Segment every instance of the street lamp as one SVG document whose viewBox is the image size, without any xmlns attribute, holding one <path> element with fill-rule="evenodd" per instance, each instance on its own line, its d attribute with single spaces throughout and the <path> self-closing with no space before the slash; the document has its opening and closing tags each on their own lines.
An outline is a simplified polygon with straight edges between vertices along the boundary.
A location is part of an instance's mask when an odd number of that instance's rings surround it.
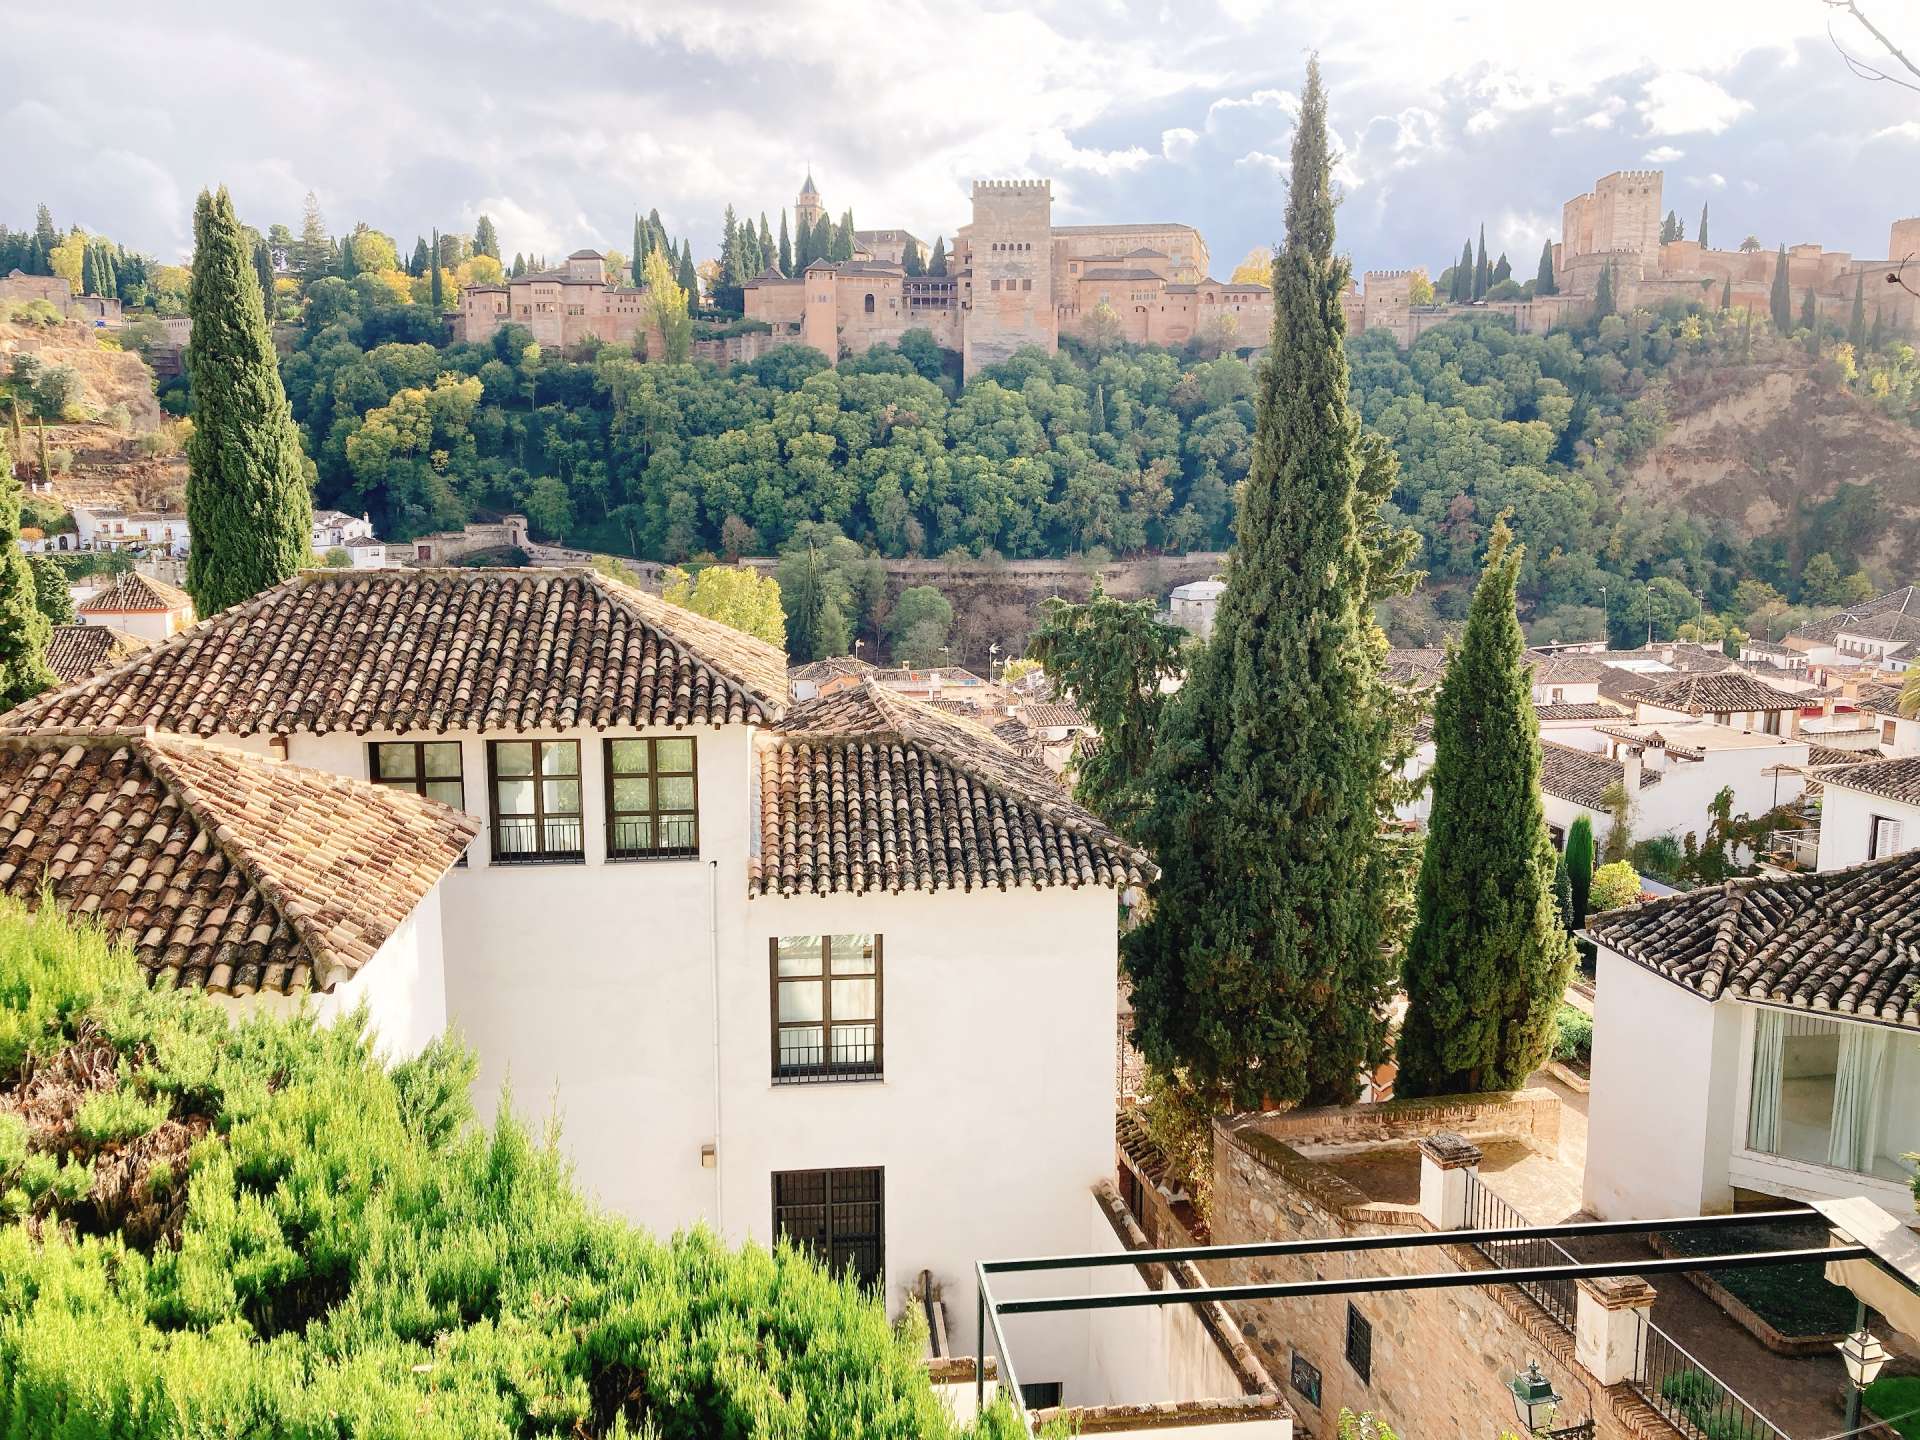
<svg viewBox="0 0 1920 1440">
<path fill-rule="evenodd" d="M 1886 1353 L 1881 1343 L 1866 1327 L 1863 1314 L 1857 1329 L 1836 1345 L 1840 1353 L 1850 1382 L 1847 1410 L 1846 1427 L 1849 1432 L 1858 1428 L 1862 1393 L 1877 1377 L 1886 1359 Z"/>
<path fill-rule="evenodd" d="M 1526 1435 L 1546 1437 L 1550 1440 L 1590 1440 L 1594 1433 L 1594 1422 L 1591 1418 L 1578 1425 L 1557 1429 L 1548 1429 L 1563 1398 L 1540 1370 L 1537 1361 L 1530 1360 L 1525 1371 L 1509 1382 L 1508 1388 L 1513 1397 L 1516 1415 Z"/>
</svg>

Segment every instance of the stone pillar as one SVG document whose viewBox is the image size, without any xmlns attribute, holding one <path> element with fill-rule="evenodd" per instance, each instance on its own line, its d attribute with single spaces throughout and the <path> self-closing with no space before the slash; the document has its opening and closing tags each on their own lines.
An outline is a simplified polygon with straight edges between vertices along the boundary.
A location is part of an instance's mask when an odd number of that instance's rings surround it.
<svg viewBox="0 0 1920 1440">
<path fill-rule="evenodd" d="M 1481 1150 L 1456 1133 L 1438 1132 L 1420 1140 L 1420 1214 L 1434 1230 L 1458 1230 L 1466 1227 L 1469 1180 L 1475 1176 L 1482 1157 Z"/>
<path fill-rule="evenodd" d="M 1575 1333 L 1575 1359 L 1603 1385 L 1610 1386 L 1638 1378 L 1644 1365 L 1646 1325 L 1657 1292 L 1648 1283 L 1633 1276 L 1577 1279 L 1577 1303 Z"/>
</svg>

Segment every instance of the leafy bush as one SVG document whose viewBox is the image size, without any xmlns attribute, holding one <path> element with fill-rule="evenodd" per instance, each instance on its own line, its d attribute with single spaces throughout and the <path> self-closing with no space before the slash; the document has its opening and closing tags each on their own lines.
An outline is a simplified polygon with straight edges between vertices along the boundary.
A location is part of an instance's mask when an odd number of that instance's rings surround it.
<svg viewBox="0 0 1920 1440">
<path fill-rule="evenodd" d="M 1586 1063 L 1590 1060 L 1593 1030 L 1592 1018 L 1572 1005 L 1563 1003 L 1556 1014 L 1556 1029 L 1552 1053 L 1554 1059 L 1563 1063 L 1572 1062 Z"/>
<path fill-rule="evenodd" d="M 147 1100 L 130 1087 L 122 1086 L 111 1091 L 102 1091 L 87 1097 L 74 1117 L 74 1130 L 82 1139 L 95 1146 L 117 1143 L 145 1136 L 168 1118 L 170 1106 L 165 1099 Z"/>
<path fill-rule="evenodd" d="M 1636 903 L 1642 894 L 1639 873 L 1630 861 L 1619 861 L 1597 868 L 1589 892 L 1589 913 L 1593 914 Z"/>
<path fill-rule="evenodd" d="M 322 1029 L 307 1019 L 260 1016 L 235 1022 L 196 994 L 149 991 L 129 956 L 51 911 L 35 916 L 0 900 L 0 1168 L 0 1211 L 26 1221 L 0 1231 L 0 1432 L 12 1439 L 210 1435 L 477 1437 L 578 1436 L 986 1437 L 1013 1440 L 1018 1428 L 1004 1405 L 963 1433 L 928 1385 L 913 1330 L 894 1330 L 877 1302 L 789 1247 L 730 1249 L 702 1228 L 660 1242 L 590 1205 L 573 1188 L 558 1152 L 530 1136 L 504 1103 L 492 1128 L 475 1128 L 465 1096 L 473 1058 L 447 1041 L 387 1073 L 351 1024 Z M 174 1117 L 111 1155 L 135 1167 L 93 1194 L 77 1128 L 49 1118 L 62 1107 L 35 1105 L 21 1124 L 22 1062 L 32 1055 L 37 1087 L 54 1074 L 131 1076 L 84 1105 L 95 1133 L 127 1133 L 133 1095 Z"/>
</svg>

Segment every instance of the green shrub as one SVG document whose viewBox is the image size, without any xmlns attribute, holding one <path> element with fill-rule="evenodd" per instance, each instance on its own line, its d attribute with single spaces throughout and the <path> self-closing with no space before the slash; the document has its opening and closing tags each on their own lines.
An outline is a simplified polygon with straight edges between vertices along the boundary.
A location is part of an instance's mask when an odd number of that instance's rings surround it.
<svg viewBox="0 0 1920 1440">
<path fill-rule="evenodd" d="M 168 1118 L 170 1106 L 165 1098 L 147 1099 L 130 1087 L 122 1086 L 111 1091 L 96 1092 L 83 1102 L 74 1118 L 74 1130 L 84 1140 L 94 1145 L 111 1144 L 139 1138 L 149 1133 Z"/>
<path fill-rule="evenodd" d="M 1555 1060 L 1565 1063 L 1577 1061 L 1583 1063 L 1590 1060 L 1593 1029 L 1592 1018 L 1573 1006 L 1563 1003 L 1556 1014 L 1556 1029 L 1552 1053 Z"/>
<path fill-rule="evenodd" d="M 1594 873 L 1589 893 L 1589 913 L 1594 914 L 1636 903 L 1641 895 L 1640 877 L 1632 862 L 1619 861 L 1600 866 Z"/>
<path fill-rule="evenodd" d="M 0 1432 L 10 1440 L 207 1435 L 478 1437 L 917 1437 L 1014 1439 L 1019 1430 L 1004 1404 L 963 1431 L 928 1385 L 914 1328 L 890 1326 L 880 1304 L 789 1247 L 731 1249 L 702 1228 L 660 1242 L 583 1200 L 555 1148 L 532 1137 L 505 1103 L 491 1128 L 476 1128 L 465 1097 L 472 1056 L 446 1041 L 389 1074 L 353 1026 L 260 1016 L 234 1023 L 201 996 L 147 990 L 129 956 L 108 950 L 92 932 L 0 899 L 0 1021 L 14 1074 L 22 1057 L 105 1037 L 135 1078 L 83 1105 L 92 1134 L 121 1134 L 168 1111 L 211 1127 L 189 1153 L 163 1156 L 129 1187 L 122 1231 L 76 1240 L 66 1225 L 0 1227 Z M 24 1172 L 0 1192 L 0 1211 L 17 1218 L 44 1202 L 78 1204 L 87 1167 L 52 1152 L 78 1135 L 0 1128 L 0 1144 Z M 185 1190 L 165 1236 L 134 1233 L 132 1214 Z"/>
</svg>

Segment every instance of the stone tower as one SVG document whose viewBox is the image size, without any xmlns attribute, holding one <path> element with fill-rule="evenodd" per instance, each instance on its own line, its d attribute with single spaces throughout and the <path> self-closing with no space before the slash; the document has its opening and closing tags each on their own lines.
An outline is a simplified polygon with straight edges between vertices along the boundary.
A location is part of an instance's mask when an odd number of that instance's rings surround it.
<svg viewBox="0 0 1920 1440">
<path fill-rule="evenodd" d="M 972 194 L 972 223 L 968 228 L 971 283 L 964 341 L 964 371 L 967 376 L 1009 357 L 1020 347 L 1035 344 L 1051 354 L 1057 347 L 1057 318 L 1052 289 L 1052 241 L 1050 180 L 976 181 Z"/>
<path fill-rule="evenodd" d="M 809 167 L 806 177 L 795 203 L 795 218 L 797 230 L 802 234 L 810 233 L 824 214 L 824 209 Z"/>
<path fill-rule="evenodd" d="M 1893 221 L 1891 228 L 1888 259 L 1896 264 L 1910 258 L 1909 278 L 1913 278 L 1920 270 L 1920 216 Z"/>
</svg>

